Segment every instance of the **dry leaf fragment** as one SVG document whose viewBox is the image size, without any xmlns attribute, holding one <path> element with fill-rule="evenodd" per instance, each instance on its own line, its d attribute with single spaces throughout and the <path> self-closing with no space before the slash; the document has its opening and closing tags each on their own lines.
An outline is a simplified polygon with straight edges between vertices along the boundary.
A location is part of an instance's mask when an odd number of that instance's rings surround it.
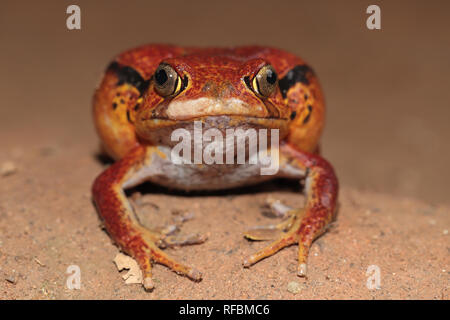
<svg viewBox="0 0 450 320">
<path fill-rule="evenodd" d="M 125 269 L 130 270 L 125 274 L 121 276 L 125 281 L 126 284 L 142 284 L 142 273 L 136 261 L 132 258 L 119 252 L 113 260 L 117 267 L 120 272 Z"/>
</svg>

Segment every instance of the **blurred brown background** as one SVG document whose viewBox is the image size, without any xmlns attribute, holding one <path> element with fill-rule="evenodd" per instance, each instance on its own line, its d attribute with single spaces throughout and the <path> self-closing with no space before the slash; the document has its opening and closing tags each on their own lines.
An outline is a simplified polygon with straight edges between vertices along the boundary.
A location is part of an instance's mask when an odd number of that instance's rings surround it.
<svg viewBox="0 0 450 320">
<path fill-rule="evenodd" d="M 448 119 L 450 115 L 450 34 L 450 1 L 241 1 L 65 1 L 3 1 L 0 7 L 0 299 L 149 299 L 168 298 L 206 299 L 449 299 L 448 255 L 450 156 Z M 154 266 L 156 289 L 151 293 L 144 292 L 139 285 L 126 286 L 112 261 L 118 251 L 101 227 L 91 200 L 90 188 L 94 178 L 107 166 L 97 158 L 99 142 L 94 130 L 91 114 L 91 98 L 103 71 L 113 56 L 128 48 L 150 42 L 165 42 L 184 45 L 217 46 L 260 44 L 280 47 L 300 55 L 314 67 L 323 85 L 328 109 L 327 124 L 323 138 L 323 154 L 336 168 L 341 185 L 339 217 L 334 227 L 311 247 L 308 279 L 300 279 L 294 273 L 298 248 L 292 246 L 248 269 L 241 268 L 242 258 L 267 244 L 245 240 L 241 235 L 248 226 L 273 223 L 273 219 L 262 214 L 261 207 L 269 195 L 296 208 L 305 200 L 298 193 L 279 190 L 220 196 L 176 196 L 158 192 L 146 194 L 143 199 L 157 204 L 158 211 L 149 206 L 140 218 L 169 219 L 172 211 L 189 208 L 197 217 L 182 227 L 185 233 L 211 233 L 205 245 L 166 250 L 181 261 L 199 268 L 204 274 L 203 282 L 197 283 L 176 275 L 159 265 Z M 381 31 L 366 29 L 366 9 L 371 3 L 381 6 Z M 81 31 L 66 29 L 66 7 L 77 3 L 81 8 Z M 82 273 L 82 290 L 68 290 L 66 268 L 74 264 L 80 266 Z M 366 268 L 370 265 L 380 266 L 382 277 L 380 290 L 367 290 Z M 293 284 L 301 291 L 295 295 L 288 287 Z"/>
<path fill-rule="evenodd" d="M 29 149 L 36 145 L 54 144 L 67 145 L 86 145 L 86 153 L 96 149 L 97 141 L 91 118 L 91 99 L 93 91 L 108 61 L 122 50 L 145 43 L 165 42 L 183 45 L 216 46 L 259 44 L 283 48 L 301 56 L 313 66 L 322 82 L 328 107 L 327 124 L 323 140 L 323 153 L 335 166 L 342 185 L 397 195 L 417 197 L 435 203 L 449 203 L 450 157 L 449 139 L 450 93 L 449 85 L 450 67 L 450 1 L 175 1 L 2 1 L 0 15 L 0 94 L 0 160 L 8 160 L 15 151 Z M 372 31 L 366 28 L 366 9 L 369 4 L 378 4 L 381 8 L 382 30 Z M 81 8 L 82 30 L 66 30 L 66 9 L 69 4 L 78 4 Z M 48 168 L 51 174 L 59 168 Z"/>
</svg>

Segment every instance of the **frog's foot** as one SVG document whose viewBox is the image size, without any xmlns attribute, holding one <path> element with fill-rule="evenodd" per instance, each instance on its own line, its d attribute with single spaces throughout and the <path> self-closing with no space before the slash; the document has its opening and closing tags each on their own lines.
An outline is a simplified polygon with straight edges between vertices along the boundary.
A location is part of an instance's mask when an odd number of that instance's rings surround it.
<svg viewBox="0 0 450 320">
<path fill-rule="evenodd" d="M 283 210 L 284 220 L 277 224 L 272 224 L 252 227 L 245 232 L 244 235 L 247 239 L 259 241 L 262 240 L 272 240 L 277 239 L 288 232 L 292 226 L 293 223 L 297 220 L 299 216 L 303 215 L 304 210 L 294 210 L 288 207 L 283 205 L 283 208 L 289 208 L 289 210 Z M 280 201 L 276 203 L 282 205 Z M 270 208 L 274 211 L 278 209 L 274 209 Z"/>
<path fill-rule="evenodd" d="M 152 279 L 152 262 L 164 265 L 178 274 L 186 276 L 195 281 L 199 281 L 203 278 L 201 272 L 193 268 L 180 263 L 160 249 L 162 247 L 178 246 L 185 245 L 196 244 L 204 242 L 207 238 L 195 235 L 183 237 L 168 236 L 165 234 L 140 227 L 139 230 L 139 234 L 136 235 L 131 242 L 121 246 L 123 250 L 132 256 L 138 263 L 143 273 L 143 285 L 146 290 L 152 290 L 154 286 Z"/>
<path fill-rule="evenodd" d="M 141 264 L 139 263 L 144 273 L 143 280 L 143 285 L 146 290 L 152 290 L 154 286 L 152 281 L 151 264 L 146 261 L 149 259 L 153 262 L 161 264 L 166 266 L 178 274 L 184 275 L 195 281 L 200 281 L 202 277 L 202 273 L 193 268 L 184 265 L 178 262 L 161 250 L 162 248 L 199 244 L 203 243 L 207 240 L 207 236 L 196 234 L 174 234 L 179 231 L 182 224 L 195 216 L 192 213 L 188 212 L 178 214 L 171 223 L 163 227 L 152 229 L 154 230 L 142 228 L 141 232 L 149 250 L 145 250 L 146 253 Z"/>
<path fill-rule="evenodd" d="M 312 242 L 307 235 L 308 234 L 304 224 L 305 209 L 297 209 L 295 210 L 290 210 L 287 214 L 287 218 L 279 224 L 255 227 L 249 230 L 245 233 L 245 237 L 252 240 L 271 240 L 275 239 L 271 244 L 244 260 L 243 267 L 249 267 L 259 261 L 274 254 L 284 248 L 293 244 L 298 243 L 299 247 L 298 258 L 298 265 L 297 274 L 300 276 L 306 276 L 306 264 L 309 248 Z"/>
<path fill-rule="evenodd" d="M 305 209 L 291 210 L 287 213 L 288 218 L 279 224 L 263 227 L 254 228 L 248 231 L 245 235 L 248 239 L 259 240 L 275 239 L 270 245 L 245 259 L 244 263 L 244 267 L 248 267 L 286 247 L 296 243 L 298 244 L 298 263 L 297 274 L 300 276 L 306 276 L 306 265 L 309 249 L 314 239 L 315 239 L 327 230 L 327 225 L 333 220 L 335 213 L 337 199 L 338 187 L 337 179 L 331 166 L 327 161 L 317 155 L 304 152 L 296 149 L 288 144 L 284 144 L 280 149 L 280 176 L 296 178 L 304 174 L 306 179 L 304 189 L 306 196 Z M 295 172 L 303 172 L 297 176 Z"/>
</svg>

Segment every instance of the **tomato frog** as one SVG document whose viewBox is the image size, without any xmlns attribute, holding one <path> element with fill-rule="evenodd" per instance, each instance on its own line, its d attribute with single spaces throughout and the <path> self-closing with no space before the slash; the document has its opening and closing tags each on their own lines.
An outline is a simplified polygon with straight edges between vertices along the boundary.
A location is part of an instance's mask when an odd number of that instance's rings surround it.
<svg viewBox="0 0 450 320">
<path fill-rule="evenodd" d="M 146 45 L 120 53 L 109 66 L 95 93 L 93 107 L 95 125 L 105 151 L 116 161 L 97 177 L 92 187 L 93 199 L 107 232 L 120 249 L 135 259 L 143 272 L 143 286 L 150 291 L 154 286 L 152 280 L 152 263 L 159 263 L 195 281 L 201 280 L 202 274 L 196 269 L 175 260 L 161 249 L 166 246 L 201 243 L 205 237 L 176 238 L 161 231 L 147 229 L 141 225 L 124 191 L 145 181 L 171 188 L 185 190 L 209 190 L 239 187 L 278 177 L 304 180 L 305 204 L 303 208 L 289 210 L 286 219 L 277 225 L 251 228 L 244 234 L 247 238 L 257 240 L 273 240 L 268 246 L 244 259 L 243 266 L 248 267 L 290 245 L 298 244 L 298 276 L 305 276 L 309 249 L 314 239 L 326 231 L 328 225 L 335 218 L 338 192 L 338 182 L 333 167 L 319 155 L 319 140 L 324 124 L 324 100 L 317 78 L 313 70 L 301 58 L 279 49 L 259 46 L 247 46 L 231 48 L 202 48 L 165 45 Z M 177 127 L 193 131 L 193 123 L 200 121 L 205 128 L 215 128 L 222 131 L 228 128 L 278 129 L 278 158 L 279 169 L 275 175 L 261 175 L 257 165 L 243 164 L 175 164 L 170 158 L 174 143 L 169 136 Z"/>
</svg>

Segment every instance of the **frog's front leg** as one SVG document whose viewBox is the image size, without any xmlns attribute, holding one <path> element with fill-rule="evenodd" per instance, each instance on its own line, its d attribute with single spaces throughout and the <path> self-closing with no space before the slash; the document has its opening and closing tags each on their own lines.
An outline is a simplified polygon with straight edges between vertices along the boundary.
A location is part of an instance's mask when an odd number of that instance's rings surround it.
<svg viewBox="0 0 450 320">
<path fill-rule="evenodd" d="M 149 290 L 153 288 L 151 262 L 163 264 L 179 274 L 183 274 L 196 281 L 201 280 L 201 273 L 195 269 L 177 262 L 159 249 L 157 244 L 162 242 L 166 245 L 163 234 L 146 229 L 140 224 L 123 190 L 136 185 L 157 173 L 158 168 L 152 165 L 152 158 L 160 155 L 156 147 L 148 147 L 138 146 L 122 159 L 112 165 L 96 178 L 92 188 L 93 196 L 98 212 L 103 220 L 107 231 L 120 248 L 135 259 L 143 272 L 143 286 Z M 194 241 L 189 238 L 186 244 L 198 243 L 205 240 Z M 179 245 L 184 243 L 175 242 Z"/>
<path fill-rule="evenodd" d="M 306 276 L 306 266 L 309 249 L 313 241 L 326 230 L 327 226 L 333 219 L 336 212 L 338 189 L 338 182 L 332 166 L 324 159 L 318 155 L 300 151 L 288 144 L 283 144 L 280 148 L 280 176 L 294 178 L 298 178 L 302 175 L 306 176 L 305 190 L 306 196 L 305 208 L 289 211 L 289 216 L 287 220 L 275 226 L 270 226 L 269 231 L 275 230 L 277 235 L 276 240 L 263 249 L 247 258 L 244 262 L 244 266 L 248 267 L 264 258 L 272 255 L 283 248 L 298 242 L 298 267 L 297 271 L 299 276 Z M 246 235 L 247 238 L 258 240 L 265 240 L 261 228 L 254 229 L 254 234 L 251 229 Z"/>
</svg>

